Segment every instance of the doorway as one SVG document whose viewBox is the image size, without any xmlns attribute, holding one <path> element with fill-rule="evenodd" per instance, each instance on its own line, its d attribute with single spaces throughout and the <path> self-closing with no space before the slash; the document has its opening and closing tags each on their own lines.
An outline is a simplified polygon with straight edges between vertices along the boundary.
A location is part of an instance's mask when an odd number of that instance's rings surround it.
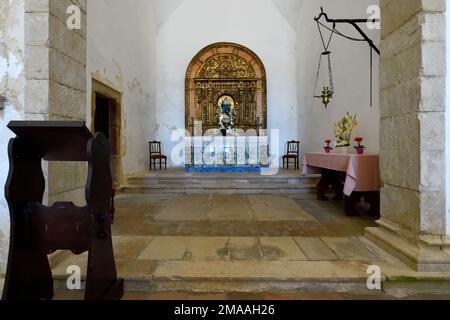
<svg viewBox="0 0 450 320">
<path fill-rule="evenodd" d="M 114 187 L 117 187 L 121 185 L 122 174 L 121 165 L 121 93 L 114 89 L 94 79 L 92 81 L 92 123 L 91 128 L 93 132 L 102 132 L 108 139 L 110 143 L 111 164 L 111 168 Z"/>
</svg>

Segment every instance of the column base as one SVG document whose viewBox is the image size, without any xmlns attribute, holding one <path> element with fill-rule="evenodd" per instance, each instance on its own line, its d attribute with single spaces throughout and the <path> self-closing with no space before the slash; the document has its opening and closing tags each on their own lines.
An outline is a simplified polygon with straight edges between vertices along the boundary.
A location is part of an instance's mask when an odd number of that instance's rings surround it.
<svg viewBox="0 0 450 320">
<path fill-rule="evenodd" d="M 389 221 L 381 219 L 377 221 L 379 227 L 366 228 L 365 236 L 371 241 L 418 272 L 450 272 L 450 239 L 444 236 L 425 236 L 413 235 L 408 231 L 403 229 Z"/>
</svg>

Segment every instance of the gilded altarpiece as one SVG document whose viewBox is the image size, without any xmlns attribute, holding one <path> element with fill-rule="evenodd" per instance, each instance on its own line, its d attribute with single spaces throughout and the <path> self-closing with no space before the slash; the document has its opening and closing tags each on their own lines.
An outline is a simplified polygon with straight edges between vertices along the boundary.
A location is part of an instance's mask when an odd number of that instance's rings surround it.
<svg viewBox="0 0 450 320">
<path fill-rule="evenodd" d="M 227 96 L 236 115 L 234 128 L 243 130 L 254 129 L 267 129 L 267 102 L 266 73 L 263 63 L 256 54 L 247 48 L 237 44 L 229 43 L 218 43 L 206 47 L 197 54 L 189 65 L 186 77 L 186 129 L 193 133 L 193 122 L 202 121 L 204 132 L 210 129 L 218 129 L 217 111 L 223 98 Z"/>
</svg>

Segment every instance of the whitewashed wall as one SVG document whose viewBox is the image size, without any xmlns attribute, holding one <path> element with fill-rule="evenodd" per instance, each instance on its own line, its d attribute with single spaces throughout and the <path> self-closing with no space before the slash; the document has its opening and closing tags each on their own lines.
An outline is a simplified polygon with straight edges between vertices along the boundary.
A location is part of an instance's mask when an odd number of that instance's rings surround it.
<svg viewBox="0 0 450 320">
<path fill-rule="evenodd" d="M 122 107 L 122 163 L 124 175 L 145 170 L 148 166 L 148 148 L 147 144 L 154 135 L 156 125 L 154 121 L 155 107 L 155 78 L 156 73 L 155 40 L 156 32 L 151 1 L 145 0 L 96 0 L 88 2 L 88 42 L 87 75 L 88 79 L 87 98 L 87 114 L 88 124 L 91 120 L 91 106 L 92 76 L 119 91 L 123 94 Z"/>
<path fill-rule="evenodd" d="M 164 144 L 165 153 L 170 154 L 171 147 L 175 145 L 170 140 L 172 130 L 179 128 L 184 128 L 185 98 L 185 75 L 188 65 L 193 57 L 203 48 L 213 43 L 220 42 L 234 42 L 250 48 L 260 57 L 266 68 L 268 83 L 268 123 L 269 129 L 281 129 L 281 142 L 297 138 L 297 95 L 296 72 L 296 33 L 271 0 L 229 0 L 225 2 L 218 0 L 184 0 L 162 26 L 158 32 L 157 41 L 157 75 L 157 136 Z"/>
<path fill-rule="evenodd" d="M 0 96 L 6 97 L 5 109 L 0 111 L 0 273 L 6 272 L 6 264 L 9 242 L 9 212 L 6 201 L 4 197 L 3 187 L 6 181 L 9 166 L 7 152 L 7 148 L 9 140 L 13 135 L 6 126 L 10 120 L 21 120 L 24 116 L 24 88 L 25 84 L 24 75 L 24 15 L 25 9 L 24 4 L 24 0 L 16 0 L 12 1 L 0 1 Z"/>
<path fill-rule="evenodd" d="M 367 9 L 369 5 L 378 5 L 378 0 L 303 0 L 297 35 L 298 78 L 299 135 L 302 141 L 303 151 L 321 151 L 326 139 L 334 139 L 333 125 L 348 112 L 357 114 L 359 125 L 354 134 L 365 138 L 365 143 L 368 148 L 367 152 L 379 152 L 379 56 L 374 52 L 374 65 L 373 106 L 370 108 L 370 87 L 369 48 L 367 43 L 353 42 L 338 36 L 333 37 L 331 46 L 335 91 L 335 96 L 326 110 L 320 100 L 313 98 L 316 73 L 319 56 L 323 49 L 317 27 L 313 18 L 319 15 L 321 5 L 331 18 L 337 19 L 354 18 L 368 18 Z M 380 34 L 378 30 L 369 30 L 363 23 L 362 28 L 379 47 Z M 360 37 L 353 27 L 337 25 L 337 29 L 343 33 Z M 330 35 L 327 30 L 326 36 Z"/>
</svg>

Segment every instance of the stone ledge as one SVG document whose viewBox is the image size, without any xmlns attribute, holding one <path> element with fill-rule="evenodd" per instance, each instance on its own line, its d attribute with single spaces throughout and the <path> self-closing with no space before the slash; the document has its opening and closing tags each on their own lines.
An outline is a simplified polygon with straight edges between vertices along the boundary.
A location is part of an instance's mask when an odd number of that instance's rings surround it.
<svg viewBox="0 0 450 320">
<path fill-rule="evenodd" d="M 418 239 L 411 239 L 417 242 L 415 243 L 405 240 L 405 238 L 398 235 L 401 230 L 390 230 L 386 224 L 376 228 L 367 228 L 365 236 L 371 241 L 418 272 L 450 272 L 450 256 L 443 251 L 442 251 L 440 246 L 434 246 L 428 245 Z"/>
</svg>

